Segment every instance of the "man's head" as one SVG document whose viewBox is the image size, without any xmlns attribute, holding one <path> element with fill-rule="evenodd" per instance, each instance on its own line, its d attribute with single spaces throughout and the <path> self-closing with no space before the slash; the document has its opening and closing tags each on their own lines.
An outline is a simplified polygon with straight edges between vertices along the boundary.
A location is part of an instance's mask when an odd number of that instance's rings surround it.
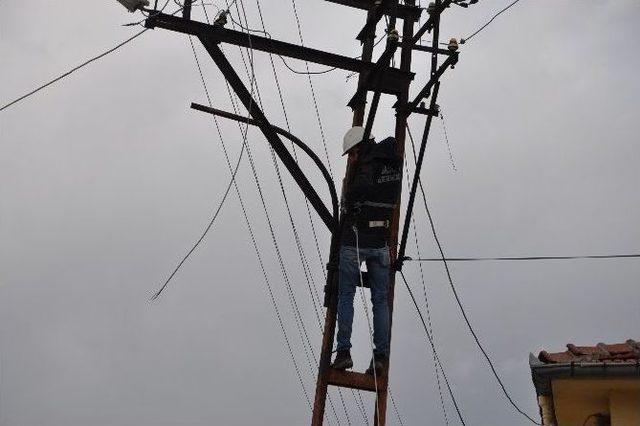
<svg viewBox="0 0 640 426">
<path fill-rule="evenodd" d="M 363 140 L 365 132 L 364 128 L 360 126 L 354 126 L 346 133 L 343 139 L 343 156 L 351 152 L 355 151 L 355 149 Z M 373 139 L 373 135 L 369 135 L 369 139 Z"/>
</svg>

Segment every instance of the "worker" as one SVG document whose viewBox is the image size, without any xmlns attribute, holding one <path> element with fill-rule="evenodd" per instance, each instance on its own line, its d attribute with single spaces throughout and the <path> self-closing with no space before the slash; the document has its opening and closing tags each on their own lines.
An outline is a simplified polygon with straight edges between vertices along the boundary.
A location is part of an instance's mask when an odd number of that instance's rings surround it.
<svg viewBox="0 0 640 426">
<path fill-rule="evenodd" d="M 388 364 L 390 332 L 388 293 L 390 273 L 389 233 L 392 215 L 400 193 L 402 174 L 402 159 L 397 155 L 395 138 L 389 137 L 378 143 L 372 138 L 363 141 L 365 132 L 362 127 L 354 127 L 345 134 L 343 145 L 343 155 L 350 154 L 355 165 L 347 190 L 343 193 L 342 208 L 343 223 L 339 261 L 339 273 L 337 351 L 332 367 L 341 370 L 352 368 L 353 364 L 350 351 L 351 343 L 352 324 L 354 312 L 353 302 L 357 286 L 362 286 L 361 263 L 366 262 L 368 282 L 370 286 L 373 309 L 373 355 L 367 374 L 381 374 Z"/>
</svg>

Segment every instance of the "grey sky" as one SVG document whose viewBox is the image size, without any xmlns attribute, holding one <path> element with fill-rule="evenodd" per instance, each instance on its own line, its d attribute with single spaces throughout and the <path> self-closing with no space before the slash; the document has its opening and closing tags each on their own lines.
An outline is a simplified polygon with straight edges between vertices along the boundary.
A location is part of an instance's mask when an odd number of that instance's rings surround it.
<svg viewBox="0 0 640 426">
<path fill-rule="evenodd" d="M 148 299 L 200 233 L 230 179 L 216 130 L 209 116 L 188 109 L 190 101 L 206 102 L 187 37 L 157 29 L 54 86 L 0 113 L 0 344 L 0 426 L 307 424 L 310 414 L 288 354 L 233 191 L 208 238 L 156 303 Z M 637 77 L 640 5 L 636 0 L 584 1 L 523 0 L 463 48 L 459 65 L 444 78 L 440 97 L 457 172 L 452 170 L 440 122 L 435 122 L 423 175 L 440 238 L 449 256 L 602 254 L 640 251 L 639 82 Z M 637 338 L 640 320 L 639 263 L 638 259 L 512 263 L 452 264 L 453 276 L 470 317 L 513 397 L 527 412 L 537 415 L 527 353 L 562 349 L 567 342 L 591 344 Z M 137 20 L 113 0 L 78 9 L 79 2 L 0 2 L 0 104 L 7 102 L 138 31 L 120 24 Z M 469 425 L 526 425 L 505 401 L 462 321 L 440 264 L 424 264 L 438 350 Z M 396 288 L 391 386 L 405 425 L 443 424 L 430 353 L 405 289 Z M 255 130 L 249 130 L 249 140 L 281 250 L 315 353 L 320 349 L 320 334 L 266 142 Z M 237 178 L 308 393 L 313 396 L 316 373 L 306 360 L 249 165 L 245 159 Z M 355 56 L 359 54 L 355 35 L 365 15 L 321 1 L 297 1 L 307 45 Z M 356 80 L 345 81 L 346 73 L 338 71 L 313 78 L 333 170 L 339 181 L 344 172 L 340 138 L 351 122 L 347 105 Z M 306 76 L 292 75 L 276 60 L 292 130 L 325 157 Z M 508 2 L 485 0 L 470 9 L 451 9 L 442 23 L 443 37 L 467 36 Z M 287 175 L 285 183 L 317 289 L 321 293 L 322 273 L 302 198 Z M 261 2 L 267 29 L 274 37 L 293 42 L 298 40 L 290 1 Z M 285 125 L 267 54 L 255 53 L 256 73 L 266 111 L 275 124 Z M 231 108 L 224 82 L 201 46 L 196 45 L 215 107 Z M 360 306 L 356 312 L 355 363 L 363 370 L 369 358 L 364 315 Z M 437 255 L 420 203 L 416 211 L 422 256 Z M 233 160 L 242 143 L 237 124 L 223 122 L 220 127 Z M 374 131 L 381 138 L 393 130 L 392 100 L 385 100 Z M 410 262 L 404 269 L 417 295 L 422 295 L 418 265 Z M 425 81 L 428 57 L 416 54 L 417 87 Z M 363 423 L 349 391 L 344 394 L 353 425 Z M 254 0 L 245 2 L 251 27 L 260 26 Z M 226 47 L 232 62 L 244 73 L 237 49 Z M 314 216 L 324 254 L 329 237 Z M 414 136 L 420 136 L 423 117 L 411 121 Z M 447 418 L 456 425 L 453 408 L 447 399 Z M 328 197 L 320 178 L 313 177 L 323 196 Z M 365 395 L 369 420 L 374 405 Z M 390 409 L 390 425 L 398 422 Z M 417 254 L 411 239 L 409 255 Z M 289 61 L 298 70 L 305 64 Z"/>
</svg>

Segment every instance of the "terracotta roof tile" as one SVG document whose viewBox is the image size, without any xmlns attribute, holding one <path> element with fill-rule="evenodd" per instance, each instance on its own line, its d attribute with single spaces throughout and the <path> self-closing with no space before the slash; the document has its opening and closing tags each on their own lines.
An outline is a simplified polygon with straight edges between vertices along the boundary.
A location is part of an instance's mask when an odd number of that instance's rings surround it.
<svg viewBox="0 0 640 426">
<path fill-rule="evenodd" d="M 563 352 L 551 353 L 542 350 L 537 358 L 541 361 L 548 364 L 580 362 L 608 362 L 637 363 L 640 359 L 640 343 L 631 339 L 623 343 L 609 344 L 599 343 L 594 346 L 577 346 L 571 343 L 567 344 L 567 351 Z"/>
</svg>

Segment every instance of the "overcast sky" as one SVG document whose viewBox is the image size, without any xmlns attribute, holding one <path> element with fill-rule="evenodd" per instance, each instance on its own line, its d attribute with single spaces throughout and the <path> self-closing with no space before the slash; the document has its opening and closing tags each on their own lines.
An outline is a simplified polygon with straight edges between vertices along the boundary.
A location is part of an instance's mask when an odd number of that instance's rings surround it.
<svg viewBox="0 0 640 426">
<path fill-rule="evenodd" d="M 217 128 L 209 116 L 189 109 L 190 102 L 207 102 L 187 36 L 156 29 L 57 84 L 0 113 L 0 426 L 230 425 L 308 425 L 310 413 L 251 242 L 234 189 L 207 238 L 156 303 L 148 299 L 199 236 L 230 179 Z M 446 73 L 440 92 L 454 170 L 440 121 L 435 122 L 422 175 L 444 250 L 450 256 L 506 256 L 640 253 L 639 55 L 640 3 L 636 0 L 522 0 L 462 48 L 459 65 Z M 564 350 L 565 343 L 590 344 L 638 339 L 640 259 L 451 264 L 452 274 L 469 317 L 514 399 L 532 416 L 538 413 L 528 363 L 529 352 Z M 140 30 L 120 25 L 142 17 L 128 14 L 117 2 L 64 2 L 0 2 L 0 104 L 4 104 Z M 506 402 L 463 322 L 440 263 L 423 264 L 437 348 L 468 425 L 505 425 L 528 424 Z M 313 280 L 307 283 L 266 141 L 250 128 L 248 142 L 288 277 L 316 356 L 322 341 L 308 286 L 320 293 L 329 235 L 317 217 L 313 217 L 323 258 L 318 256 L 302 196 L 286 173 L 283 181 Z M 397 287 L 392 346 L 391 388 L 404 425 L 444 424 L 430 350 L 405 289 Z M 316 362 L 304 351 L 249 162 L 243 158 L 238 175 L 239 188 L 307 394 L 313 399 Z M 360 54 L 355 35 L 366 19 L 363 13 L 318 0 L 297 0 L 306 45 L 354 56 Z M 352 118 L 347 103 L 357 84 L 343 70 L 312 77 L 332 169 L 338 183 L 345 170 L 340 141 Z M 275 58 L 291 130 L 326 158 L 307 77 L 290 72 Z M 441 22 L 443 38 L 467 36 L 509 2 L 485 0 L 468 9 L 451 8 Z M 265 25 L 274 38 L 299 43 L 291 2 L 262 1 Z M 286 126 L 267 54 L 255 52 L 256 76 L 265 110 L 274 124 Z M 224 80 L 200 45 L 195 43 L 213 105 L 231 110 Z M 354 342 L 356 369 L 365 370 L 369 351 L 363 308 L 358 304 Z M 437 256 L 422 204 L 416 204 L 418 243 L 423 257 Z M 236 123 L 219 122 L 232 163 L 237 160 L 243 138 Z M 374 131 L 380 140 L 393 132 L 393 99 L 384 99 Z M 425 309 L 419 264 L 409 262 L 403 269 Z M 428 55 L 415 53 L 416 91 L 426 80 Z M 351 424 L 364 423 L 350 390 L 343 393 Z M 261 27 L 255 0 L 244 0 L 251 28 Z M 300 159 L 325 200 L 328 192 L 309 161 Z M 238 48 L 227 46 L 225 51 L 247 82 Z M 348 423 L 336 392 L 331 392 L 342 426 Z M 420 136 L 425 117 L 411 118 L 414 136 Z M 451 401 L 444 396 L 449 424 L 457 424 Z M 363 394 L 370 422 L 373 410 L 372 397 Z M 417 257 L 414 239 L 410 239 L 408 254 Z M 389 424 L 399 424 L 390 404 Z M 205 20 L 201 8 L 196 8 L 193 19 Z M 305 64 L 291 59 L 290 66 L 302 70 Z M 338 424 L 329 408 L 328 421 Z"/>
</svg>

